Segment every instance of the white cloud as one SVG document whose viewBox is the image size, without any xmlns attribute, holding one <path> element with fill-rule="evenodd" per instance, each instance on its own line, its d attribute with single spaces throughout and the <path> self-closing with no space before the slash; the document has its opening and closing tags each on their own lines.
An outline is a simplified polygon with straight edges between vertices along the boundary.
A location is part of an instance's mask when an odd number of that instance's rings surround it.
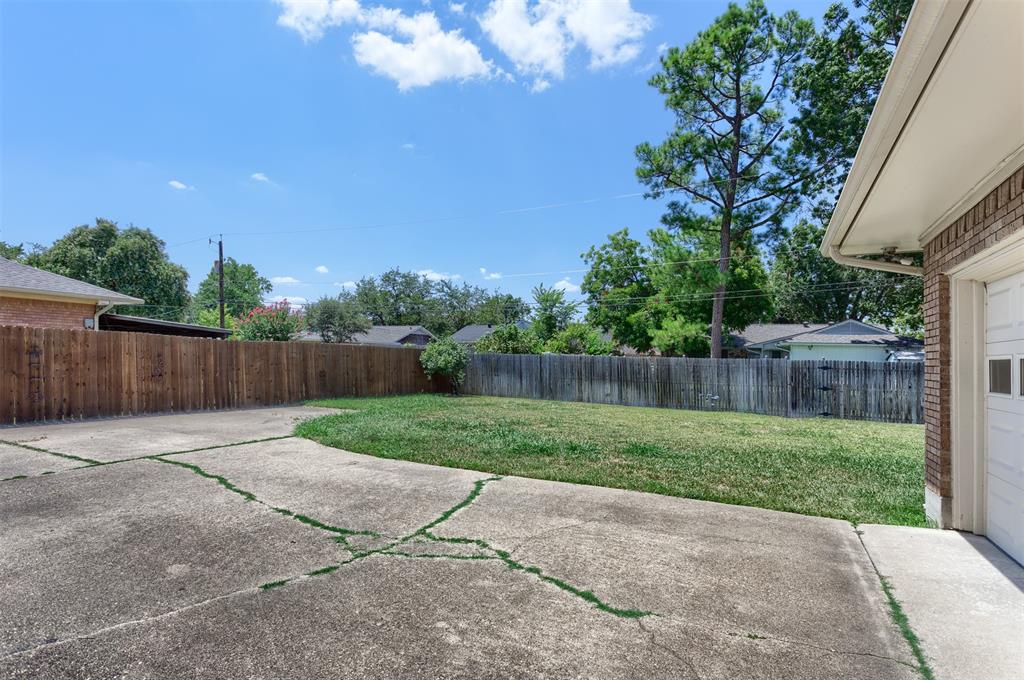
<svg viewBox="0 0 1024 680">
<path fill-rule="evenodd" d="M 502 278 L 502 274 L 498 272 L 490 272 L 485 268 L 481 267 L 479 270 L 482 277 L 486 280 L 498 280 Z"/>
<path fill-rule="evenodd" d="M 168 185 L 172 188 L 176 190 L 194 190 L 195 187 L 184 183 L 175 179 L 168 182 Z"/>
<path fill-rule="evenodd" d="M 332 285 L 345 289 L 355 289 L 357 285 L 355 281 L 346 281 L 344 282 L 336 282 Z"/>
<path fill-rule="evenodd" d="M 302 283 L 297 279 L 290 276 L 277 276 L 271 278 L 271 283 L 276 284 L 295 284 Z"/>
<path fill-rule="evenodd" d="M 408 151 L 414 151 L 416 147 L 417 146 L 413 143 L 403 143 L 400 148 L 403 150 Z"/>
<path fill-rule="evenodd" d="M 434 12 L 423 12 L 409 16 L 395 9 L 376 8 L 364 13 L 364 22 L 372 29 L 355 35 L 352 39 L 354 56 L 358 63 L 395 81 L 401 92 L 446 80 L 464 81 L 475 78 L 482 78 L 492 76 L 493 66 L 489 61 L 485 61 L 476 45 L 462 36 L 458 29 L 444 31 Z M 385 31 L 405 39 L 401 41 L 380 31 Z"/>
<path fill-rule="evenodd" d="M 579 293 L 581 289 L 579 285 L 571 283 L 567 277 L 557 282 L 552 287 L 557 290 L 561 290 L 568 293 Z"/>
<path fill-rule="evenodd" d="M 451 281 L 457 280 L 463 278 L 458 274 L 453 274 L 442 272 L 437 272 L 431 269 L 426 269 L 417 271 L 417 274 L 427 279 L 427 280 L 436 282 L 444 280 Z"/>
<path fill-rule="evenodd" d="M 465 11 L 465 3 L 461 3 L 449 2 L 448 7 L 452 13 L 462 15 Z"/>
<path fill-rule="evenodd" d="M 282 8 L 282 13 L 278 18 L 277 24 L 297 31 L 305 42 L 312 42 L 319 40 L 323 35 L 326 29 L 359 19 L 361 15 L 361 8 L 358 0 L 275 0 Z"/>
<path fill-rule="evenodd" d="M 662 42 L 657 47 L 657 55 L 661 55 L 667 52 L 670 47 L 668 43 Z"/>
<path fill-rule="evenodd" d="M 579 44 L 590 53 L 590 68 L 597 69 L 625 63 L 635 58 L 642 50 L 641 40 L 652 25 L 651 18 L 632 9 L 630 0 L 606 0 L 599 2 L 584 0 L 541 0 L 531 3 L 526 0 L 493 0 L 480 20 L 480 25 L 491 41 L 512 61 L 518 73 L 535 78 L 530 90 L 540 92 L 550 87 L 550 78 L 559 79 L 564 78 L 567 55 Z"/>
<path fill-rule="evenodd" d="M 320 265 L 315 268 L 316 273 L 325 274 L 329 273 L 329 270 L 327 266 L 323 265 Z"/>
<path fill-rule="evenodd" d="M 463 36 L 458 29 L 444 30 L 434 12 L 426 10 L 409 16 L 400 10 L 385 7 L 363 8 L 357 0 L 275 0 L 283 8 L 277 24 L 297 31 L 306 43 L 319 40 L 327 29 L 349 23 L 361 25 L 365 29 L 352 36 L 353 54 L 359 64 L 396 81 L 401 92 L 445 80 L 462 81 L 490 76 L 496 71 L 490 61 L 484 60 L 477 46 Z"/>
</svg>

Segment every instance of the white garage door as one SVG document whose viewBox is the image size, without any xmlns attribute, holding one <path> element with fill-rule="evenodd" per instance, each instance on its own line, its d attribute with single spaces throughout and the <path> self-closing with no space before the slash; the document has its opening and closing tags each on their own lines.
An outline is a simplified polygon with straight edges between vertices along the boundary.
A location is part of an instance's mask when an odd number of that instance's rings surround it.
<svg viewBox="0 0 1024 680">
<path fill-rule="evenodd" d="M 987 284 L 986 300 L 987 438 L 987 533 L 990 539 L 1019 562 L 1024 563 L 1024 271 Z"/>
</svg>

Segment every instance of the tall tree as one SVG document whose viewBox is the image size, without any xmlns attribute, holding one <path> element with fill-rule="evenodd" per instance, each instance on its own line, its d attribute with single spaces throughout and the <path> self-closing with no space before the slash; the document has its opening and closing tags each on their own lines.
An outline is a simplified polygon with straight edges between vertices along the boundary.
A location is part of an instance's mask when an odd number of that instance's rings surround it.
<svg viewBox="0 0 1024 680">
<path fill-rule="evenodd" d="M 404 272 L 396 268 L 386 272 L 375 278 L 367 277 L 358 282 L 354 293 L 360 305 L 374 325 L 412 325 L 423 324 L 430 316 L 434 303 L 433 297 L 434 283 L 414 272 Z"/>
<path fill-rule="evenodd" d="M 848 318 L 869 320 L 908 335 L 921 335 L 923 324 L 921 305 L 923 292 L 921 279 L 893 273 L 841 266 L 816 251 L 828 222 L 850 168 L 913 5 L 913 0 L 852 0 L 854 11 L 839 2 L 830 6 L 825 13 L 823 27 L 808 44 L 807 60 L 796 68 L 792 82 L 797 105 L 795 150 L 822 169 L 808 191 L 816 199 L 812 207 L 813 223 L 796 225 L 788 242 L 779 244 L 772 270 L 772 285 L 777 294 L 780 319 L 799 321 L 835 321 Z"/>
<path fill-rule="evenodd" d="M 795 121 L 797 132 L 795 147 L 823 170 L 815 177 L 819 200 L 815 206 L 815 217 L 823 223 L 829 219 L 864 132 L 915 0 L 853 0 L 854 13 L 843 3 L 834 3 L 825 12 L 822 29 L 808 43 L 807 59 L 796 68 L 793 75 L 793 89 L 798 109 Z"/>
<path fill-rule="evenodd" d="M 543 341 L 550 339 L 557 333 L 567 328 L 580 308 L 581 303 L 566 300 L 564 291 L 557 288 L 548 288 L 541 284 L 532 289 L 535 305 L 532 327 L 537 336 Z"/>
<path fill-rule="evenodd" d="M 333 343 L 350 342 L 355 334 L 367 331 L 370 327 L 370 321 L 355 298 L 354 294 L 344 292 L 335 298 L 324 297 L 307 308 L 305 316 L 307 328 L 319 334 L 324 342 Z"/>
<path fill-rule="evenodd" d="M 911 277 L 873 270 L 854 268 L 838 264 L 818 251 L 825 227 L 802 221 L 792 229 L 790 237 L 776 247 L 770 275 L 770 285 L 774 295 L 777 320 L 781 322 L 836 322 L 849 318 L 882 325 L 904 335 L 922 336 L 923 318 L 921 313 L 922 281 L 919 277 Z"/>
<path fill-rule="evenodd" d="M 188 274 L 184 268 L 170 261 L 165 250 L 165 243 L 149 230 L 131 226 L 121 230 L 115 222 L 104 219 L 97 219 L 94 226 L 82 225 L 76 227 L 48 248 L 29 254 L 27 261 L 30 265 L 146 300 L 144 306 L 118 306 L 119 312 L 179 321 L 184 318 L 190 299 L 187 287 Z"/>
<path fill-rule="evenodd" d="M 588 307 L 586 318 L 591 325 L 610 331 L 617 342 L 644 352 L 650 350 L 652 321 L 648 312 L 648 303 L 655 295 L 656 289 L 651 279 L 651 261 L 645 246 L 639 241 L 630 237 L 628 228 L 609 235 L 607 243 L 591 248 L 581 256 L 589 268 L 582 281 L 581 289 L 587 299 Z"/>
<path fill-rule="evenodd" d="M 646 143 L 637 146 L 638 177 L 648 188 L 648 197 L 659 198 L 670 192 L 682 198 L 671 206 L 679 210 L 695 205 L 709 213 L 718 232 L 718 271 L 711 316 L 711 355 L 721 357 L 725 299 L 733 241 L 755 231 L 767 239 L 781 232 L 784 218 L 796 207 L 814 170 L 791 148 L 793 133 L 783 114 L 794 67 L 802 57 L 813 30 L 811 23 L 790 11 L 778 18 L 769 13 L 761 0 L 752 0 L 744 7 L 732 5 L 684 49 L 672 48 L 661 60 L 662 70 L 649 81 L 665 96 L 666 106 L 676 114 L 675 127 L 666 141 L 656 146 Z"/>
<path fill-rule="evenodd" d="M 438 337 L 446 337 L 474 321 L 477 309 L 484 303 L 488 293 L 483 289 L 464 282 L 460 284 L 449 280 L 440 280 L 433 286 L 432 303 L 429 307 L 429 314 L 425 319 L 424 325 Z"/>
<path fill-rule="evenodd" d="M 530 305 L 518 296 L 497 292 L 487 295 L 474 311 L 473 322 L 480 324 L 487 324 L 499 326 L 509 324 L 516 324 L 525 320 L 530 314 Z"/>
<path fill-rule="evenodd" d="M 261 305 L 264 296 L 273 290 L 272 282 L 260 275 L 253 265 L 246 263 L 239 263 L 232 256 L 224 260 L 224 291 L 226 316 L 237 317 L 247 314 L 253 308 Z M 198 310 L 219 309 L 219 274 L 214 266 L 201 283 L 193 299 L 194 307 Z"/>
</svg>

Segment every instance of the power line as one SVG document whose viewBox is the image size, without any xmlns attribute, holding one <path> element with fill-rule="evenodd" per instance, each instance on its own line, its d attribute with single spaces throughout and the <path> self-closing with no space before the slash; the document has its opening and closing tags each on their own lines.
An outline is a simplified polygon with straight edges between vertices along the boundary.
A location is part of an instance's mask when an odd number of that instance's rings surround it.
<svg viewBox="0 0 1024 680">
<path fill-rule="evenodd" d="M 368 230 L 474 219 L 483 219 L 489 217 L 562 208 L 645 196 L 644 192 L 633 192 L 601 197 L 507 209 L 485 213 L 468 214 L 375 223 L 360 225 L 348 225 L 285 229 L 277 230 L 222 232 L 225 236 L 253 236 L 328 232 L 342 231 Z M 168 244 L 168 248 L 199 242 L 212 237 L 204 236 L 173 244 Z"/>
</svg>

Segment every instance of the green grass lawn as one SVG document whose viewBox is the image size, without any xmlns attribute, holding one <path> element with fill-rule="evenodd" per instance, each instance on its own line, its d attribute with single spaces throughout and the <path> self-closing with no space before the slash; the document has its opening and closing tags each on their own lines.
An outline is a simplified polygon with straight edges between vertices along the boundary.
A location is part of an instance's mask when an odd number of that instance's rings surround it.
<svg viewBox="0 0 1024 680">
<path fill-rule="evenodd" d="M 321 417 L 297 425 L 296 434 L 333 447 L 383 457 L 511 475 L 627 489 L 838 518 L 860 523 L 924 525 L 924 427 L 843 420 L 794 419 L 746 414 L 612 406 L 580 403 L 434 395 L 411 396 L 317 401 L 311 404 L 354 410 L 349 413 Z"/>
</svg>

